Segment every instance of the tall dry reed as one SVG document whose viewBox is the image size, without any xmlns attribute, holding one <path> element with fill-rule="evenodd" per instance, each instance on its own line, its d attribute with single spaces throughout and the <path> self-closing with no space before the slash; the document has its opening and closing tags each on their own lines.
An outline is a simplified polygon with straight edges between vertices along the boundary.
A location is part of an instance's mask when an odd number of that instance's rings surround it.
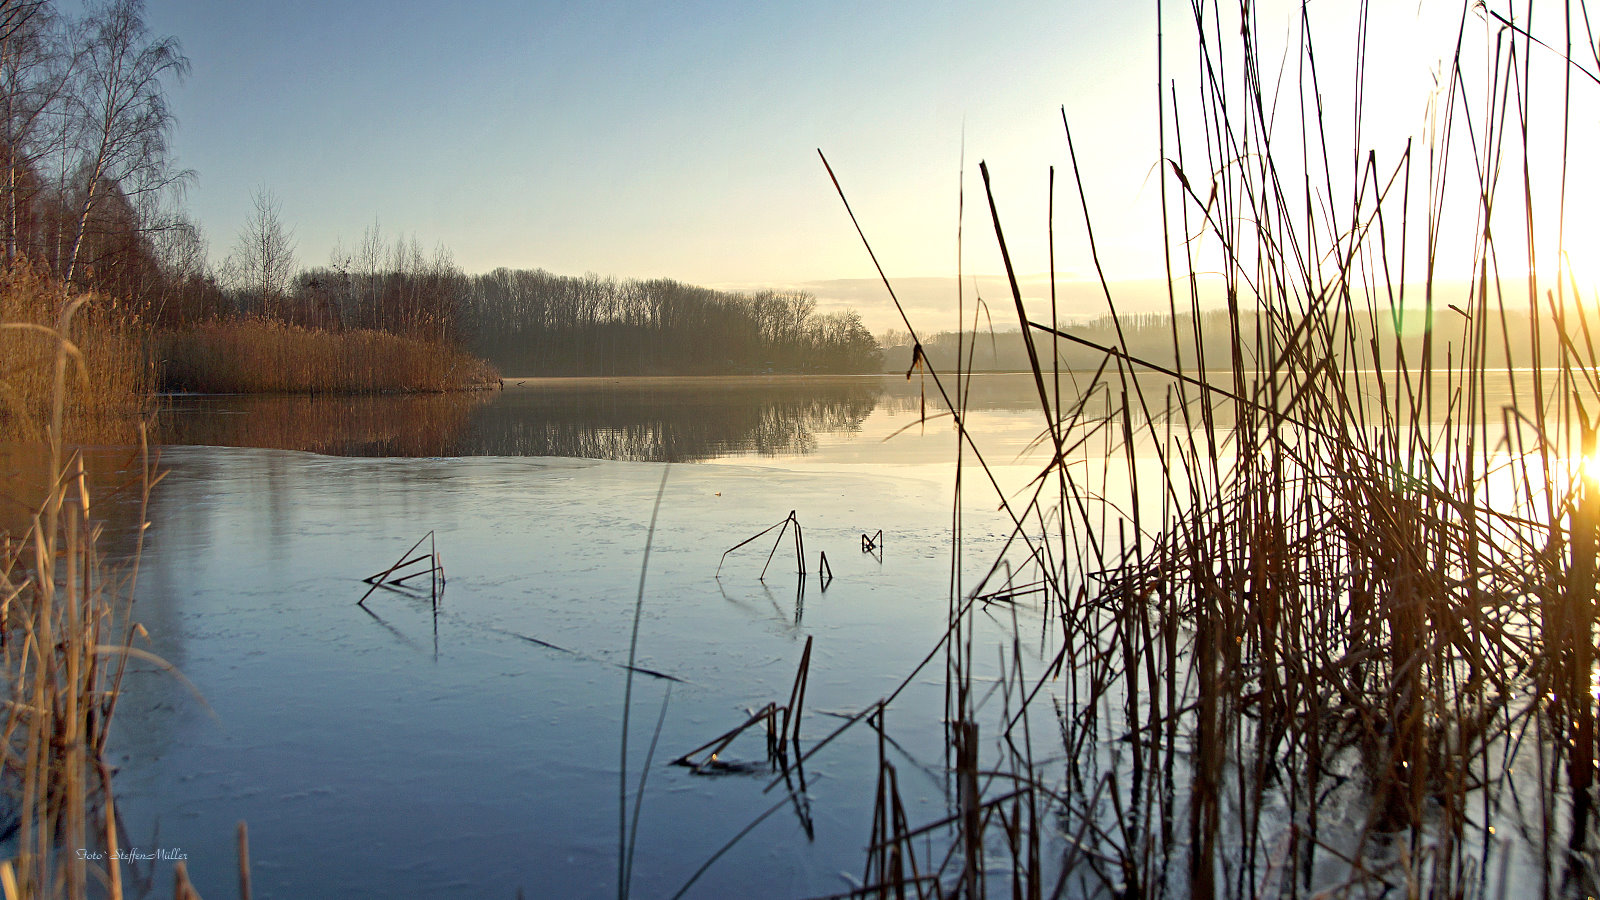
<svg viewBox="0 0 1600 900">
<path fill-rule="evenodd" d="M 1288 56 L 1266 55 L 1257 7 L 1196 1 L 1188 9 L 1196 77 L 1188 99 L 1161 72 L 1160 186 L 1169 280 L 1170 352 L 1145 360 L 1122 332 L 1113 284 L 1100 273 L 1115 338 L 1095 343 L 1031 315 L 1022 300 L 992 194 L 988 201 L 1039 397 L 1050 464 L 1023 493 L 999 494 L 1014 527 L 1007 552 L 976 585 L 963 583 L 958 500 L 946 656 L 950 816 L 929 826 L 905 821 L 891 768 L 883 764 L 864 896 L 1311 896 L 1592 896 L 1596 894 L 1596 588 L 1600 527 L 1600 366 L 1564 247 L 1546 246 L 1546 224 L 1567 212 L 1568 121 L 1591 112 L 1599 60 L 1585 8 L 1547 15 L 1536 38 L 1527 8 L 1462 3 L 1428 135 L 1397 147 L 1370 149 L 1359 143 L 1366 99 L 1367 4 L 1359 5 L 1347 107 L 1337 107 L 1309 6 L 1291 23 Z M 999 717 L 977 696 L 973 644 L 980 611 L 1042 588 L 1055 651 L 1029 674 L 1021 651 L 1002 657 Z M 966 373 L 928 371 L 968 456 L 994 485 L 965 419 Z M 1096 272 L 1095 228 L 1066 116 L 1064 145 Z M 1200 273 L 1221 274 L 1226 308 L 1221 321 L 1200 308 Z M 1091 374 L 1045 366 L 1068 344 L 1100 354 Z M 951 834 L 945 861 L 915 859 L 913 841 L 936 827 Z M 1064 762 L 1040 764 L 1040 717 L 1058 724 Z M 1452 253 L 1472 266 L 1470 288 L 1449 295 L 1441 271 Z M 1526 322 L 1529 347 L 1511 347 L 1511 320 Z M 1534 361 L 1527 373 L 1494 371 L 1512 356 Z M 1566 79 L 1533 79 L 1537 57 Z M 1084 401 L 1101 395 L 1114 403 L 1091 416 Z M 1534 84 L 1563 95 L 1545 105 Z"/>
<path fill-rule="evenodd" d="M 0 427 L 14 439 L 44 440 L 44 422 L 53 414 L 56 401 L 55 367 L 59 345 L 53 333 L 66 303 L 82 300 L 73 317 L 73 339 L 68 349 L 70 388 L 65 394 L 63 412 L 67 439 L 91 439 L 109 425 L 128 432 L 127 422 L 148 410 L 155 382 L 146 353 L 146 333 L 121 302 L 99 295 L 69 297 L 60 283 L 33 268 L 25 258 L 0 268 L 0 367 Z"/>
<path fill-rule="evenodd" d="M 48 375 L 26 374 L 21 383 L 44 382 L 50 400 L 42 427 L 51 478 L 41 497 L 12 498 L 32 507 L 31 523 L 21 535 L 0 534 L 0 681 L 3 685 L 4 714 L 0 732 L 0 821 L 16 838 L 16 856 L 0 864 L 0 884 L 7 898 L 122 896 L 123 879 L 117 855 L 120 839 L 106 745 L 126 663 L 132 655 L 149 656 L 131 646 L 138 628 L 128 618 L 138 553 L 128 569 L 107 566 L 97 547 L 99 537 L 82 457 L 66 451 L 67 410 L 96 407 L 74 397 L 99 366 L 84 348 L 105 337 L 80 338 L 75 319 L 91 298 L 65 301 L 52 325 L 9 330 L 47 341 L 48 353 L 38 362 Z M 53 294 L 24 269 L 12 269 L 11 288 L 20 282 L 37 296 Z M 147 463 L 142 474 L 146 497 L 155 479 Z M 104 393 L 90 381 L 84 393 Z"/>
<path fill-rule="evenodd" d="M 158 350 L 162 384 L 166 389 L 206 393 L 340 393 L 437 392 L 481 388 L 499 384 L 499 376 L 490 365 L 446 343 L 372 330 L 322 331 L 262 320 L 242 319 L 208 323 L 161 335 Z"/>
</svg>

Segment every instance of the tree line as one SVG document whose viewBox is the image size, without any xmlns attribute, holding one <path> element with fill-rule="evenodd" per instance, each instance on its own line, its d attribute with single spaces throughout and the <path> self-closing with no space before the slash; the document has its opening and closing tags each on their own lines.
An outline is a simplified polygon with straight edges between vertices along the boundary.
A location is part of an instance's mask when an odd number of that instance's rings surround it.
<svg viewBox="0 0 1600 900">
<path fill-rule="evenodd" d="M 729 293 L 666 279 L 621 280 L 596 276 L 568 277 L 541 271 L 501 269 L 470 279 L 459 322 L 469 348 L 491 360 L 504 371 L 533 374 L 596 374 L 818 372 L 873 372 L 880 366 L 879 348 L 855 311 L 818 313 L 814 296 L 800 292 Z"/>
<path fill-rule="evenodd" d="M 94 290 L 123 301 L 132 314 L 153 322 L 172 322 L 219 314 L 226 308 L 223 291 L 208 271 L 204 239 L 179 208 L 181 189 L 193 175 L 175 166 L 168 146 L 173 120 L 166 98 L 166 86 L 187 73 L 188 64 L 175 38 L 152 35 L 145 24 L 140 0 L 117 0 L 89 5 L 80 18 L 63 17 L 49 0 L 0 0 L 0 211 L 0 252 L 8 266 L 24 259 L 75 289 Z"/>
<path fill-rule="evenodd" d="M 279 199 L 263 187 L 254 193 L 254 209 L 220 266 L 211 265 L 204 235 L 182 210 L 181 193 L 194 174 L 177 166 L 169 147 L 174 122 L 166 92 L 190 67 L 175 38 L 150 33 L 141 0 L 98 0 L 77 17 L 63 15 L 50 0 L 0 0 L 0 246 L 7 267 L 23 262 L 76 291 L 93 291 L 114 299 L 127 317 L 145 327 L 170 330 L 237 316 L 330 331 L 371 329 L 462 346 L 514 374 L 595 374 L 873 371 L 879 366 L 876 344 L 854 312 L 819 314 L 813 297 L 793 292 L 727 293 L 666 280 L 638 281 L 508 270 L 468 277 L 443 247 L 427 251 L 415 238 L 390 239 L 374 224 L 352 248 L 336 248 L 326 265 L 298 269 L 293 230 L 285 224 Z"/>
<path fill-rule="evenodd" d="M 579 277 L 504 268 L 470 277 L 459 269 L 443 246 L 427 251 L 415 237 L 387 239 L 374 224 L 352 250 L 336 246 L 329 264 L 287 278 L 287 268 L 268 278 L 259 262 L 266 248 L 282 243 L 262 234 L 244 237 L 235 267 L 247 277 L 233 279 L 236 302 L 260 313 L 297 324 L 326 329 L 372 328 L 459 344 L 503 371 L 519 375 L 609 375 L 792 372 L 873 372 L 880 366 L 879 347 L 854 310 L 819 314 L 813 296 L 799 292 L 725 292 L 666 279 L 623 280 L 591 274 Z"/>
</svg>

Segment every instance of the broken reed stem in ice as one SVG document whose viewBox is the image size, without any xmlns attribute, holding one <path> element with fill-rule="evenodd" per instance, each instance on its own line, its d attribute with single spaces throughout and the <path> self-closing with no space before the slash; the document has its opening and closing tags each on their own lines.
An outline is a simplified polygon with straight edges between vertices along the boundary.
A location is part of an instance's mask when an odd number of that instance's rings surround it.
<svg viewBox="0 0 1600 900">
<path fill-rule="evenodd" d="M 807 573 L 804 562 L 804 547 L 801 527 L 795 511 L 791 510 L 785 519 L 742 541 L 730 548 L 722 554 L 716 574 L 719 575 L 723 564 L 728 555 L 777 529 L 778 535 L 762 570 L 759 580 L 764 581 L 764 576 L 776 551 L 791 524 L 794 530 L 793 540 L 795 549 L 798 575 L 803 576 Z"/>
<path fill-rule="evenodd" d="M 239 882 L 239 894 L 240 900 L 252 900 L 252 890 L 250 868 L 248 830 L 246 822 L 242 820 L 238 823 L 236 836 Z"/>
<path fill-rule="evenodd" d="M 783 709 L 783 732 L 782 739 L 785 745 L 792 743 L 798 748 L 801 711 L 803 707 L 805 691 L 808 683 L 814 635 L 808 635 L 791 691 L 788 703 Z"/>
<path fill-rule="evenodd" d="M 424 576 L 430 577 L 430 600 L 436 607 L 445 583 L 444 568 L 436 547 L 434 531 L 430 530 L 387 569 L 362 580 L 371 586 L 358 601 L 358 605 L 365 607 L 365 603 L 372 593 L 380 588 L 394 590 L 404 586 L 406 581 Z M 425 542 L 429 544 L 429 553 L 412 556 Z"/>
<path fill-rule="evenodd" d="M 624 686 L 624 701 L 619 747 L 619 825 L 617 887 L 619 900 L 625 900 L 631 893 L 632 860 L 636 847 L 637 824 L 649 762 L 655 752 L 656 738 L 652 740 L 645 767 L 641 772 L 639 792 L 636 798 L 631 833 L 628 824 L 627 788 L 629 739 L 634 675 L 636 671 L 638 641 L 649 562 L 659 515 L 671 470 L 670 464 L 662 467 L 662 476 L 655 496 L 645 542 L 632 622 Z M 664 696 L 661 717 L 657 726 L 657 737 L 665 715 L 666 701 Z"/>
<path fill-rule="evenodd" d="M 861 549 L 863 553 L 869 553 L 881 550 L 884 537 L 882 529 L 878 529 L 875 534 L 870 536 L 865 533 L 861 533 Z"/>
<path fill-rule="evenodd" d="M 740 725 L 721 734 L 673 760 L 671 764 L 690 768 L 697 774 L 713 771 L 742 770 L 740 765 L 727 763 L 719 757 L 743 733 L 758 725 L 764 725 L 767 732 L 769 762 L 784 769 L 786 776 L 791 769 L 788 762 L 789 747 L 795 748 L 798 770 L 800 724 L 812 657 L 813 636 L 808 635 L 796 672 L 787 704 L 768 703 L 753 713 Z"/>
<path fill-rule="evenodd" d="M 672 761 L 672 765 L 689 767 L 698 775 L 710 768 L 724 764 L 719 758 L 721 753 L 737 738 L 747 730 L 759 724 L 768 725 L 770 731 L 772 720 L 783 711 L 776 703 L 769 702 L 751 715 L 741 724 L 691 750 Z"/>
</svg>

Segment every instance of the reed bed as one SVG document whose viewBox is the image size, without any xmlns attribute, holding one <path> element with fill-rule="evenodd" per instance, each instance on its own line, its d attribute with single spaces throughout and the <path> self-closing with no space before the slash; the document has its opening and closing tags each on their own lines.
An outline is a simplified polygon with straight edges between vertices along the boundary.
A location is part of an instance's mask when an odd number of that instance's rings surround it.
<svg viewBox="0 0 1600 900">
<path fill-rule="evenodd" d="M 148 411 L 155 379 L 145 351 L 146 335 L 126 307 L 114 299 L 98 295 L 69 296 L 60 283 L 33 268 L 25 258 L 0 268 L 0 367 L 0 425 L 15 439 L 43 441 L 45 425 L 57 402 L 55 365 L 58 347 L 55 334 L 70 303 L 73 340 L 65 363 L 71 389 L 62 396 L 64 424 L 69 439 L 94 439 L 101 430 L 135 431 L 126 425 Z"/>
<path fill-rule="evenodd" d="M 16 833 L 16 857 L 0 864 L 6 897 L 120 895 L 123 877 L 116 852 L 127 845 L 119 830 L 106 743 L 127 659 L 141 653 L 131 646 L 138 627 L 127 622 L 127 597 L 131 593 L 132 571 L 106 565 L 96 547 L 99 532 L 91 517 L 89 493 L 81 459 L 66 463 L 55 489 L 46 497 L 31 532 L 0 545 L 0 610 L 5 638 L 0 657 L 7 689 L 3 725 L 0 805 L 6 830 Z"/>
<path fill-rule="evenodd" d="M 1341 146 L 1307 9 L 1292 23 L 1287 57 L 1267 56 L 1254 5 L 1190 4 L 1196 96 L 1183 102 L 1163 74 L 1160 179 L 1169 281 L 1170 353 L 1149 361 L 1121 335 L 1112 285 L 1100 275 L 1117 340 L 1087 344 L 1026 310 L 992 194 L 986 199 L 1036 381 L 1048 464 L 1021 494 L 999 490 L 964 419 L 968 376 L 922 364 L 957 426 L 959 451 L 994 488 L 1014 528 L 1006 551 L 976 584 L 964 583 L 958 478 L 945 665 L 949 816 L 932 824 L 908 821 L 893 766 L 880 757 L 877 811 L 859 896 L 1170 897 L 1593 896 L 1600 891 L 1596 846 L 1596 590 L 1600 536 L 1600 374 L 1588 304 L 1542 224 L 1566 213 L 1567 122 L 1595 108 L 1577 89 L 1600 65 L 1584 9 L 1547 17 L 1554 31 L 1536 39 L 1526 11 L 1462 3 L 1454 58 L 1445 60 L 1430 133 L 1383 154 L 1360 145 L 1368 7 L 1361 5 L 1353 95 L 1337 116 L 1358 125 Z M 974 641 L 997 604 L 1011 612 L 1014 637 L 994 668 L 976 663 Z M 1039 597 L 1050 650 L 1024 653 L 1017 598 Z M 1554 114 L 1532 98 L 1536 56 L 1567 80 Z M 1463 294 L 1446 294 L 1436 266 L 1458 250 L 1474 268 Z M 1065 146 L 1095 268 L 1094 227 L 1065 114 Z M 1199 304 L 1202 271 L 1225 283 L 1225 314 L 1206 314 Z M 1051 366 L 1066 345 L 1099 353 L 1092 373 Z M 1492 369 L 1526 352 L 1534 369 L 1515 378 Z M 1223 359 L 1205 350 L 1218 344 L 1201 322 L 1226 328 Z M 878 726 L 893 693 L 856 719 Z M 1510 402 L 1488 402 L 1498 377 L 1509 379 Z M 944 854 L 927 853 L 932 831 L 949 835 Z M 1531 346 L 1510 346 L 1514 316 Z M 977 313 L 956 359 L 970 358 Z M 1421 340 L 1400 326 L 1421 311 Z M 1113 401 L 1091 416 L 1085 404 L 1096 396 Z"/>
<path fill-rule="evenodd" d="M 15 836 L 15 856 L 0 863 L 0 887 L 7 898 L 122 896 L 124 878 L 117 850 L 127 845 L 119 830 L 106 745 L 126 664 L 134 656 L 155 659 L 132 646 L 139 629 L 128 617 L 139 550 L 127 567 L 108 566 L 97 549 L 101 531 L 93 515 L 83 457 L 64 451 L 66 410 L 74 408 L 77 364 L 94 372 L 99 364 L 80 348 L 91 345 L 72 329 L 73 315 L 89 298 L 69 300 L 48 338 L 49 356 L 38 363 L 49 372 L 51 406 L 44 430 L 52 476 L 43 496 L 22 499 L 32 507 L 31 524 L 20 534 L 0 533 L 0 680 L 3 684 L 4 712 L 0 748 L 0 830 Z M 142 476 L 145 504 L 156 478 L 146 453 Z M 46 284 L 29 284 L 42 295 L 53 293 Z M 91 384 L 86 393 L 105 393 Z"/>
<path fill-rule="evenodd" d="M 499 386 L 499 375 L 490 365 L 449 344 L 373 330 L 322 331 L 260 319 L 238 319 L 203 324 L 161 335 L 158 350 L 162 386 L 168 390 L 207 393 L 404 393 L 456 391 Z"/>
</svg>

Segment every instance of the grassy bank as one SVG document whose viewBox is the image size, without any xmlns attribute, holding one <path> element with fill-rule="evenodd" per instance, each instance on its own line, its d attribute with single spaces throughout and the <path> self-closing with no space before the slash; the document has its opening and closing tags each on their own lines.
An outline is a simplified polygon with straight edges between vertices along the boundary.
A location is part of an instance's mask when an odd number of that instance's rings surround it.
<svg viewBox="0 0 1600 900">
<path fill-rule="evenodd" d="M 209 393 L 340 393 L 439 392 L 489 387 L 499 383 L 498 373 L 486 362 L 445 344 L 365 329 L 331 332 L 258 320 L 235 320 L 198 325 L 158 336 L 156 340 L 162 389 Z"/>
</svg>

